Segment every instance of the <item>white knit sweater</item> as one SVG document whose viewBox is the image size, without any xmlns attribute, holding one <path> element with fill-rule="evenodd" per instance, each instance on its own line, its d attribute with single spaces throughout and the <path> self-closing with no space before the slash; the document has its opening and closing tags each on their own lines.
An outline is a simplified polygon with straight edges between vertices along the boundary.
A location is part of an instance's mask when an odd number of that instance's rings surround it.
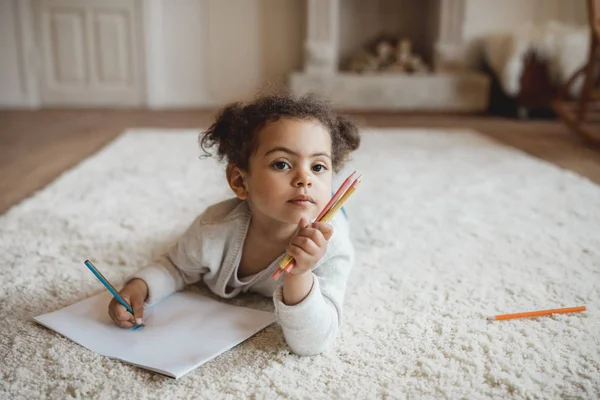
<svg viewBox="0 0 600 400">
<path fill-rule="evenodd" d="M 145 281 L 149 289 L 148 305 L 154 304 L 176 291 L 182 290 L 186 285 L 203 281 L 211 291 L 223 298 L 231 298 L 242 292 L 255 292 L 273 298 L 277 317 L 287 342 L 293 352 L 300 355 L 315 355 L 326 349 L 336 337 L 341 323 L 343 303 L 348 277 L 354 261 L 354 250 L 350 240 L 348 221 L 340 211 L 331 222 L 334 227 L 334 233 L 329 241 L 326 253 L 313 269 L 314 283 L 310 292 L 302 302 L 292 306 L 285 305 L 282 300 L 282 276 L 277 282 L 270 277 L 285 254 L 280 255 L 263 271 L 240 280 L 237 273 L 244 242 L 252 215 L 246 202 L 235 198 L 208 207 L 189 227 L 174 246 L 163 256 L 134 274 L 131 278 L 139 278 Z"/>
</svg>

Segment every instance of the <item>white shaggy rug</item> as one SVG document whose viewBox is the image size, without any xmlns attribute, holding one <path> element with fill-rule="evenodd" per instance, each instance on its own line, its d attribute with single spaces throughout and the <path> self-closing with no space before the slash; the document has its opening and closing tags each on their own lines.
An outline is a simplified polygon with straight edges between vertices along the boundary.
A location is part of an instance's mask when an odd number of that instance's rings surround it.
<svg viewBox="0 0 600 400">
<path fill-rule="evenodd" d="M 276 324 L 177 381 L 97 355 L 31 321 L 33 316 L 56 310 L 99 292 L 102 287 L 82 263 L 87 258 L 94 259 L 109 280 L 117 282 L 165 249 L 206 205 L 229 196 L 221 165 L 212 160 L 198 160 L 197 132 L 139 130 L 124 135 L 38 193 L 0 216 L 0 398 L 21 399 L 114 398 L 326 398 L 600 398 L 600 187 L 583 178 L 467 131 L 385 130 L 363 131 L 363 144 L 340 178 L 355 168 L 365 174 L 363 186 L 348 205 L 358 255 L 347 293 L 342 333 L 335 347 L 318 356 L 304 359 L 289 353 Z M 486 315 L 582 305 L 587 305 L 588 312 L 531 319 L 489 322 Z M 232 302 L 271 310 L 270 301 L 252 295 Z"/>
</svg>

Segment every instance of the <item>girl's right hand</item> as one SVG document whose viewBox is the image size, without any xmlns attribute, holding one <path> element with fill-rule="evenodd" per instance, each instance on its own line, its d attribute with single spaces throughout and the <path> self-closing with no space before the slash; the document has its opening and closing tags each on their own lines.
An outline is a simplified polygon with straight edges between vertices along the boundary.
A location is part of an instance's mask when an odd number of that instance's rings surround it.
<svg viewBox="0 0 600 400">
<path fill-rule="evenodd" d="M 114 296 L 109 305 L 109 315 L 118 326 L 124 328 L 130 328 L 134 326 L 143 324 L 143 319 L 144 303 L 148 294 L 148 288 L 145 282 L 140 279 L 133 279 L 125 285 L 125 286 L 119 293 L 124 301 L 131 305 L 135 315 L 135 321 L 133 316 L 127 311 L 125 307 L 120 304 Z"/>
</svg>

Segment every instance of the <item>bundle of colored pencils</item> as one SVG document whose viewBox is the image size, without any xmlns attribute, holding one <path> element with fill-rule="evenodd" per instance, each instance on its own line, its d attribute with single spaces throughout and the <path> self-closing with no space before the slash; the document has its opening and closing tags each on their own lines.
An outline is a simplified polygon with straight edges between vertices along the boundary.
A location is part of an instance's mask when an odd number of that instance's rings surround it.
<svg viewBox="0 0 600 400">
<path fill-rule="evenodd" d="M 339 209 L 341 209 L 344 204 L 356 190 L 362 181 L 362 174 L 355 179 L 356 171 L 348 177 L 333 196 L 329 202 L 314 221 L 321 222 L 329 222 L 334 216 Z M 294 259 L 288 253 L 280 262 L 278 268 L 272 275 L 272 279 L 278 279 L 284 271 L 289 273 L 295 265 Z"/>
</svg>

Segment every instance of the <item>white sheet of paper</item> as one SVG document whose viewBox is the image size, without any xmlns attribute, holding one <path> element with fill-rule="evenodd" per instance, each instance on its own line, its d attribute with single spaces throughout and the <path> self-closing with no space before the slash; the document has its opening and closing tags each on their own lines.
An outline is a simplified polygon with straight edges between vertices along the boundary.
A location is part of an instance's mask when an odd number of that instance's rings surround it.
<svg viewBox="0 0 600 400">
<path fill-rule="evenodd" d="M 98 354 L 119 360 L 178 379 L 194 369 L 247 339 L 274 322 L 276 318 L 273 313 L 244 307 L 228 305 L 197 293 L 187 292 L 175 293 L 151 308 L 144 311 L 144 327 L 137 330 L 119 328 L 112 322 L 107 312 L 109 303 L 112 297 L 109 292 L 104 292 L 57 311 L 37 316 L 34 320 Z"/>
</svg>

